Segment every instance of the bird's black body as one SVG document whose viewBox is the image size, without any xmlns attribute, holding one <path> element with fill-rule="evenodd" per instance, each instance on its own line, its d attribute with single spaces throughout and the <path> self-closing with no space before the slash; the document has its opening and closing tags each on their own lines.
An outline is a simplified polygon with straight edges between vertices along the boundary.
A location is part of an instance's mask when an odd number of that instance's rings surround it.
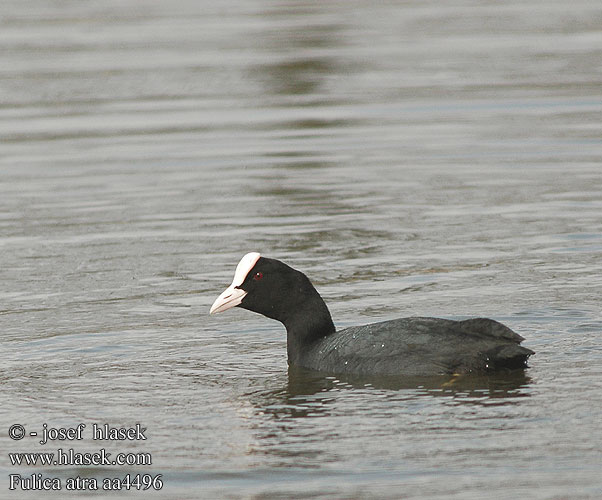
<svg viewBox="0 0 602 500">
<path fill-rule="evenodd" d="M 417 376 L 477 372 L 505 369 L 525 368 L 527 359 L 534 352 L 519 345 L 523 338 L 501 323 L 490 319 L 480 318 L 457 321 L 437 318 L 411 317 L 343 329 L 336 331 L 326 304 L 305 275 L 279 261 L 262 257 L 258 258 L 240 285 L 235 287 L 243 297 L 238 306 L 283 322 L 287 332 L 288 361 L 290 365 L 336 374 Z M 219 305 L 220 297 L 213 306 Z"/>
<path fill-rule="evenodd" d="M 479 372 L 504 368 L 524 368 L 527 357 L 534 352 L 519 345 L 523 339 L 507 327 L 493 320 L 482 318 L 459 321 L 422 317 L 409 317 L 356 327 L 350 327 L 324 337 L 304 348 L 293 362 L 306 368 L 334 373 L 394 375 L 402 374 L 409 376 Z"/>
</svg>

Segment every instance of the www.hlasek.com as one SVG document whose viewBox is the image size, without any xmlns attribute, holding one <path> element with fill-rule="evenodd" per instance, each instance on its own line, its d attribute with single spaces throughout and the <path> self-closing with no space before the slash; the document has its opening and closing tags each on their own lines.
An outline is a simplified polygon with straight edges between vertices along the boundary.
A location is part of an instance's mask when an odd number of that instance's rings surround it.
<svg viewBox="0 0 602 500">
<path fill-rule="evenodd" d="M 100 490 L 108 491 L 119 490 L 159 490 L 163 487 L 162 474 L 128 474 L 111 477 L 96 478 L 89 475 L 63 478 L 46 476 L 41 473 L 27 474 L 15 473 L 9 475 L 9 490 L 85 490 L 89 491 Z M 146 452 L 130 453 L 121 452 L 113 454 L 102 448 L 94 452 L 82 452 L 72 449 L 57 448 L 56 452 L 8 452 L 10 464 L 15 467 L 32 466 L 106 466 L 152 466 L 152 455 Z M 37 431 L 27 431 L 23 425 L 15 424 L 10 427 L 8 432 L 10 439 L 17 440 L 28 438 L 37 438 L 32 441 L 42 446 L 51 443 L 70 441 L 80 441 L 84 439 L 86 424 L 81 423 L 74 427 L 49 427 L 45 422 L 42 426 L 41 436 Z M 91 427 L 90 437 L 95 441 L 146 441 L 146 428 L 138 424 L 130 428 L 112 427 L 107 424 L 100 425 L 94 423 Z"/>
</svg>

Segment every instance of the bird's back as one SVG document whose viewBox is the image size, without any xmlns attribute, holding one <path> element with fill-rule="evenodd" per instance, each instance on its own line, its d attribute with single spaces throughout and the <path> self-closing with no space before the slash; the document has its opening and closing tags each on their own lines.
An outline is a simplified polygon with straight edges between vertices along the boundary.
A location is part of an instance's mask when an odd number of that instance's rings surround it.
<svg viewBox="0 0 602 500">
<path fill-rule="evenodd" d="M 519 345 L 523 338 L 497 321 L 481 318 L 458 321 L 437 318 L 411 317 L 343 329 L 319 340 L 306 351 L 300 361 L 303 366 L 310 369 L 336 373 L 395 375 L 431 375 L 493 370 L 503 368 L 524 368 L 528 357 L 534 352 Z"/>
</svg>

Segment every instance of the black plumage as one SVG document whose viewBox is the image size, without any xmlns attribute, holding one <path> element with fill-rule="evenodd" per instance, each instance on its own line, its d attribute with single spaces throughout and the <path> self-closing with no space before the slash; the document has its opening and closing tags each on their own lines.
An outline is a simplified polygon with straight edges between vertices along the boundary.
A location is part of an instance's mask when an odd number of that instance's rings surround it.
<svg viewBox="0 0 602 500">
<path fill-rule="evenodd" d="M 477 318 L 460 321 L 425 317 L 409 317 L 343 329 L 336 331 L 328 308 L 308 278 L 302 273 L 279 261 L 254 254 L 256 258 L 241 284 L 233 286 L 242 298 L 238 306 L 282 322 L 287 330 L 288 361 L 290 365 L 336 374 L 417 376 L 491 371 L 503 369 L 525 368 L 527 359 L 535 352 L 519 345 L 524 339 L 503 324 L 487 318 Z M 220 305 L 221 295 L 211 310 Z"/>
</svg>

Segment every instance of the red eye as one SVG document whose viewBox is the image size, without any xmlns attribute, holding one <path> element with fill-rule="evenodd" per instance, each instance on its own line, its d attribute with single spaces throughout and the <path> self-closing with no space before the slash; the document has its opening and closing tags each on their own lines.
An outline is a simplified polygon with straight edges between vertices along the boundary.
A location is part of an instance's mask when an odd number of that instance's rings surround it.
<svg viewBox="0 0 602 500">
<path fill-rule="evenodd" d="M 257 281 L 261 280 L 263 277 L 263 273 L 261 272 L 257 272 L 253 277 L 254 280 Z"/>
</svg>

